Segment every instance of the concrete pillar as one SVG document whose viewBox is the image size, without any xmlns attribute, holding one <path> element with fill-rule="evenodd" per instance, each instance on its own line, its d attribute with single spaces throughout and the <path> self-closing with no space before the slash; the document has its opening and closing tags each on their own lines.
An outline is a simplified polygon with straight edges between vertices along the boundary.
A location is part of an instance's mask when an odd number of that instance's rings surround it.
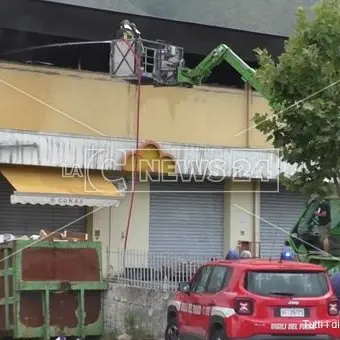
<svg viewBox="0 0 340 340">
<path fill-rule="evenodd" d="M 230 249 L 236 249 L 239 241 L 245 241 L 254 243 L 259 242 L 259 221 L 258 217 L 260 212 L 260 207 L 259 184 L 257 181 L 247 182 L 229 180 L 225 182 L 224 222 L 224 249 L 225 253 Z M 256 249 L 254 256 L 259 251 Z"/>
</svg>

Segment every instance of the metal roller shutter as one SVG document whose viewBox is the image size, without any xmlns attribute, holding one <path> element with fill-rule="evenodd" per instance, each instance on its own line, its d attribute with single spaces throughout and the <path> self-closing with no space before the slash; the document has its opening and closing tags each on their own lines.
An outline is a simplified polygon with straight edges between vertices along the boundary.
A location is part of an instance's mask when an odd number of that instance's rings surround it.
<svg viewBox="0 0 340 340">
<path fill-rule="evenodd" d="M 152 183 L 150 197 L 150 222 L 149 245 L 150 250 L 155 253 L 193 255 L 206 256 L 223 256 L 223 222 L 224 200 L 224 183 L 204 183 L 200 184 L 194 183 Z M 214 192 L 205 192 L 203 191 L 216 191 Z M 184 191 L 194 191 L 192 192 L 182 192 Z"/>
<path fill-rule="evenodd" d="M 58 229 L 67 224 L 68 224 L 84 215 L 86 210 L 84 207 L 71 207 L 42 205 L 14 205 L 10 203 L 10 196 L 13 192 L 14 189 L 4 177 L 0 174 L 0 234 L 9 233 L 17 236 L 37 234 L 41 229 L 46 228 L 52 230 Z M 66 229 L 66 230 L 84 232 L 85 230 L 85 219 L 82 219 Z"/>
<path fill-rule="evenodd" d="M 285 188 L 280 188 L 280 193 L 270 193 L 265 191 L 274 191 L 278 188 L 276 184 L 265 183 L 261 185 L 260 202 L 260 215 L 262 219 L 260 223 L 260 245 L 261 257 L 268 258 L 268 257 L 277 258 L 281 251 L 285 240 L 305 208 L 305 205 L 308 198 L 301 194 L 288 192 L 283 189 Z"/>
</svg>

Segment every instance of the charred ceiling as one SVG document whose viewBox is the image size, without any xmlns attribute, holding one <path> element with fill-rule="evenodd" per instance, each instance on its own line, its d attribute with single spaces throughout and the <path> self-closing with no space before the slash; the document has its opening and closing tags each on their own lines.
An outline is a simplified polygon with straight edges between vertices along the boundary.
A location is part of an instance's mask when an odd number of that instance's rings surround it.
<svg viewBox="0 0 340 340">
<path fill-rule="evenodd" d="M 1 0 L 0 5 L 0 27 L 15 30 L 45 34 L 74 39 L 95 40 L 110 39 L 114 37 L 120 21 L 127 17 L 136 23 L 145 38 L 152 40 L 160 39 L 185 48 L 185 52 L 201 55 L 206 55 L 221 42 L 225 42 L 229 45 L 245 60 L 254 61 L 253 49 L 257 47 L 265 47 L 276 56 L 282 52 L 284 39 L 280 37 L 218 27 L 212 27 L 195 24 L 141 16 L 127 13 L 120 13 L 54 3 L 49 1 L 19 0 Z"/>
<path fill-rule="evenodd" d="M 27 63 L 48 65 L 66 68 L 75 68 L 92 71 L 108 72 L 109 45 L 79 46 L 33 51 L 29 51 L 13 54 L 3 54 L 3 52 L 25 48 L 32 46 L 73 41 L 114 39 L 120 20 L 127 17 L 136 23 L 144 38 L 152 40 L 160 39 L 184 48 L 187 67 L 195 67 L 201 59 L 222 42 L 226 43 L 242 58 L 254 67 L 256 62 L 253 50 L 257 47 L 266 47 L 274 56 L 282 53 L 284 38 L 217 27 L 212 27 L 141 16 L 93 9 L 54 3 L 53 1 L 15 0 L 15 6 L 13 0 L 1 0 L 0 5 L 0 59 Z M 228 65 L 220 65 L 213 73 L 207 82 L 211 84 L 238 87 L 243 87 L 243 83 L 238 74 Z"/>
</svg>

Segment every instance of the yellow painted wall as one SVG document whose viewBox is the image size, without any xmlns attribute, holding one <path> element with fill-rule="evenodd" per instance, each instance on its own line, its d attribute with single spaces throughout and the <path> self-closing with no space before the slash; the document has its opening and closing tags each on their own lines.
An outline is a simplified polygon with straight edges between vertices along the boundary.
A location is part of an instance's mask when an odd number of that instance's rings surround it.
<svg viewBox="0 0 340 340">
<path fill-rule="evenodd" d="M 0 128 L 99 136 L 123 137 L 134 138 L 135 132 L 136 86 L 110 79 L 108 76 L 80 71 L 71 71 L 49 68 L 27 66 L 5 63 L 0 63 Z M 140 139 L 237 147 L 267 147 L 259 133 L 253 129 L 246 131 L 252 124 L 250 120 L 253 112 L 266 110 L 266 100 L 254 94 L 247 100 L 246 91 L 240 90 L 206 87 L 188 88 L 143 86 L 140 119 Z"/>
<path fill-rule="evenodd" d="M 236 249 L 238 245 L 238 241 L 259 242 L 259 222 L 257 216 L 259 216 L 260 203 L 257 190 L 259 189 L 258 184 L 254 182 L 242 182 L 228 181 L 225 185 L 225 199 L 224 222 L 224 249 L 226 253 L 230 249 Z M 242 235 L 241 230 L 245 233 Z"/>
<path fill-rule="evenodd" d="M 256 128 L 256 124 L 254 122 L 250 122 L 248 133 L 249 139 L 249 145 L 250 147 L 263 149 L 272 148 L 266 140 L 265 136 Z M 270 110 L 266 100 L 264 100 L 262 96 L 255 92 L 253 92 L 250 98 L 249 113 L 249 117 L 253 117 L 255 113 L 263 113 L 265 112 L 270 113 Z"/>
<path fill-rule="evenodd" d="M 124 240 L 127 221 L 130 202 L 131 198 L 131 194 L 127 194 L 125 198 L 121 202 L 119 208 L 104 208 L 98 211 L 93 214 L 93 239 L 102 242 L 103 254 L 103 275 L 116 270 L 121 267 L 123 258 L 123 252 L 118 250 L 124 248 Z M 136 188 L 137 192 L 135 198 L 128 239 L 127 248 L 135 251 L 139 259 L 138 263 L 135 262 L 136 255 L 127 259 L 126 265 L 130 265 L 135 267 L 143 266 L 148 257 L 142 258 L 149 247 L 149 208 L 150 204 L 149 183 L 139 183 Z M 96 231 L 100 231 L 100 237 L 96 239 Z"/>
</svg>

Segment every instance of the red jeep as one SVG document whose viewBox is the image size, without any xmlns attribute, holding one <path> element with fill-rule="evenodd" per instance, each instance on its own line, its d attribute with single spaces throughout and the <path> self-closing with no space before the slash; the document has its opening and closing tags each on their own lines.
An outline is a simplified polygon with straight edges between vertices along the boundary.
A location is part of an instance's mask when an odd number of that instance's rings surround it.
<svg viewBox="0 0 340 340">
<path fill-rule="evenodd" d="M 200 267 L 190 282 L 180 284 L 174 300 L 170 301 L 167 312 L 167 326 L 165 334 L 165 340 L 205 339 L 210 340 L 310 340 L 340 340 L 339 304 L 331 286 L 326 270 L 320 266 L 300 262 L 269 260 L 248 260 L 220 261 L 210 262 Z"/>
</svg>

